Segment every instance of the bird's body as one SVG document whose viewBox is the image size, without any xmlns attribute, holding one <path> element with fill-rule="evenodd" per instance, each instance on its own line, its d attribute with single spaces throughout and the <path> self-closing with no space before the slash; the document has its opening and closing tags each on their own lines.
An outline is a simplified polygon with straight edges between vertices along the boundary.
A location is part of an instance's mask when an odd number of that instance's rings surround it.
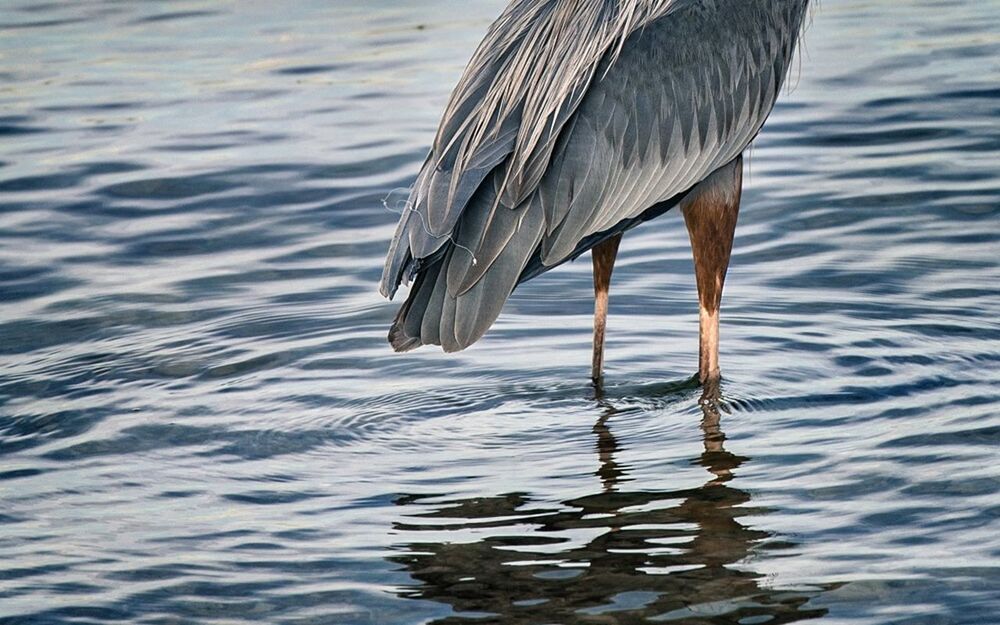
<svg viewBox="0 0 1000 625">
<path fill-rule="evenodd" d="M 455 90 L 432 149 L 418 177 L 386 259 L 380 290 L 390 298 L 404 278 L 414 284 L 390 331 L 390 342 L 398 352 L 433 343 L 455 352 L 478 340 L 494 322 L 510 293 L 520 283 L 594 248 L 596 305 L 594 376 L 599 378 L 608 287 L 620 234 L 676 205 L 683 209 L 694 249 L 702 309 L 714 307 L 717 344 L 717 313 L 739 200 L 741 155 L 771 112 L 794 52 L 809 0 L 514 0 L 491 28 Z M 717 370 L 705 372 L 706 326 L 702 318 L 702 378 L 717 376 Z"/>
</svg>

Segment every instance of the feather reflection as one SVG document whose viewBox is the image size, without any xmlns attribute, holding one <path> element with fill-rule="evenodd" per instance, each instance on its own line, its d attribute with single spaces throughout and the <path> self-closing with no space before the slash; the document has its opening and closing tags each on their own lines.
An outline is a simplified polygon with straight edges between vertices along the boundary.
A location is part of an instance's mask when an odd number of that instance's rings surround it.
<svg viewBox="0 0 1000 625">
<path fill-rule="evenodd" d="M 610 427 L 617 410 L 606 400 L 598 399 L 603 411 L 594 427 L 599 464 L 596 474 L 602 484 L 599 492 L 564 502 L 558 509 L 537 506 L 523 492 L 449 502 L 432 511 L 411 514 L 395 529 L 427 538 L 407 544 L 390 560 L 404 566 L 416 583 L 399 591 L 402 596 L 450 605 L 456 613 L 433 622 L 437 625 L 460 623 L 627 623 L 650 622 L 693 623 L 787 623 L 823 616 L 827 611 L 807 604 L 825 588 L 796 591 L 776 590 L 766 585 L 764 576 L 750 569 L 753 555 L 779 547 L 766 532 L 743 525 L 741 517 L 766 515 L 769 510 L 752 506 L 749 493 L 728 485 L 737 469 L 750 459 L 726 451 L 720 423 L 718 388 L 707 390 L 701 400 L 704 451 L 694 460 L 711 474 L 702 487 L 670 491 L 637 489 L 630 480 L 627 467 L 615 461 L 621 448 Z M 397 504 L 431 506 L 421 497 L 402 497 Z"/>
</svg>

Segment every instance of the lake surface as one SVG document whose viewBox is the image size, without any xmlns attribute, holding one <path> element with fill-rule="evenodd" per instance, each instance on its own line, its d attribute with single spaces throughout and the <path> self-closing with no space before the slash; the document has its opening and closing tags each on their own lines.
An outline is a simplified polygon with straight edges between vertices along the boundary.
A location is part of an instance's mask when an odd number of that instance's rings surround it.
<svg viewBox="0 0 1000 625">
<path fill-rule="evenodd" d="M 612 286 L 606 392 L 598 397 L 588 380 L 592 297 L 589 258 L 562 267 L 519 288 L 491 333 L 467 352 L 393 354 L 384 339 L 397 305 L 381 301 L 375 289 L 396 216 L 386 209 L 414 179 L 453 83 L 502 2 L 426 0 L 355 2 L 5 2 L 0 9 L 0 624 L 20 624 L 721 623 L 983 624 L 1000 622 L 1000 6 L 997 0 L 826 1 L 817 7 L 788 88 L 749 157 L 747 187 L 723 309 L 721 405 L 703 404 L 691 377 L 697 367 L 697 308 L 688 242 L 674 211 L 626 235 Z"/>
</svg>

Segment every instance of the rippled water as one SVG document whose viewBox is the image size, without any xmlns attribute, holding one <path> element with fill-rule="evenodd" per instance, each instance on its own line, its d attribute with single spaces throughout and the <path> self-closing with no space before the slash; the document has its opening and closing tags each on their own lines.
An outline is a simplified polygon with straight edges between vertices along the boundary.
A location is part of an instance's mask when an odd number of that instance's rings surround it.
<svg viewBox="0 0 1000 625">
<path fill-rule="evenodd" d="M 689 378 L 696 368 L 697 310 L 686 232 L 673 212 L 629 234 L 623 243 L 612 291 L 606 395 L 597 399 L 588 384 L 591 298 L 589 260 L 570 264 L 521 287 L 487 338 L 463 354 L 393 354 L 383 340 L 395 309 L 375 294 L 381 261 L 396 219 L 380 201 L 413 180 L 449 90 L 501 1 L 296 2 L 8 2 L 0 15 L 0 623 L 784 623 L 819 617 L 823 623 L 997 623 L 1000 612 L 1000 264 L 1000 4 L 995 0 L 826 1 L 817 9 L 792 84 L 754 148 L 723 313 L 721 412 L 703 404 Z"/>
</svg>

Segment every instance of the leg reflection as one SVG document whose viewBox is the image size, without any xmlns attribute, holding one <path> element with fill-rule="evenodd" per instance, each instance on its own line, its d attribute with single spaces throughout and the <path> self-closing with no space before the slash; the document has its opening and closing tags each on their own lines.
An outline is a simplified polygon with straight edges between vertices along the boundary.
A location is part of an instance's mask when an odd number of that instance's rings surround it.
<svg viewBox="0 0 1000 625">
<path fill-rule="evenodd" d="M 597 436 L 597 449 L 600 465 L 597 474 L 601 481 L 604 492 L 610 492 L 617 488 L 618 484 L 625 479 L 625 472 L 615 460 L 615 454 L 619 451 L 618 442 L 607 425 L 608 421 L 617 411 L 611 406 L 607 405 L 592 430 Z"/>
<path fill-rule="evenodd" d="M 410 540 L 392 560 L 405 566 L 414 581 L 401 595 L 448 604 L 457 612 L 438 624 L 468 622 L 482 623 L 536 623 L 640 622 L 660 617 L 675 622 L 737 622 L 755 617 L 770 623 L 787 623 L 824 615 L 824 610 L 808 608 L 807 601 L 823 589 L 810 592 L 777 591 L 761 583 L 765 576 L 751 569 L 754 558 L 767 552 L 769 533 L 745 525 L 744 517 L 759 519 L 769 511 L 753 507 L 749 493 L 730 485 L 740 465 L 750 460 L 725 450 L 718 384 L 706 387 L 701 400 L 704 451 L 691 462 L 707 469 L 711 477 L 699 487 L 671 490 L 644 489 L 629 475 L 630 467 L 617 458 L 628 450 L 611 431 L 618 410 L 604 397 L 597 398 L 601 413 L 595 425 L 599 491 L 546 508 L 533 504 L 529 494 L 513 494 L 433 503 L 414 496 L 399 501 L 408 508 L 396 528 Z"/>
</svg>

